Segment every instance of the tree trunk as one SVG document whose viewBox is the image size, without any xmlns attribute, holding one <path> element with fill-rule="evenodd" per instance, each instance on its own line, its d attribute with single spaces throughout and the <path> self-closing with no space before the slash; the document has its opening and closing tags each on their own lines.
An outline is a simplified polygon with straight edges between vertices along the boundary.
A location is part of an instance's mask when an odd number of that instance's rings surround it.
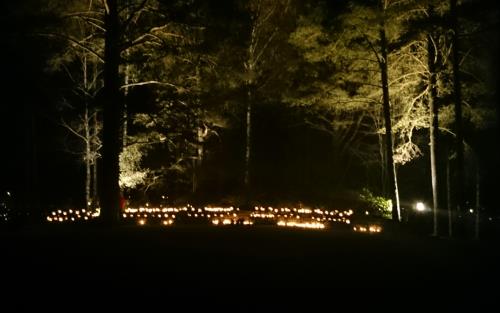
<svg viewBox="0 0 500 313">
<path fill-rule="evenodd" d="M 382 17 L 381 22 L 379 36 L 380 34 L 380 42 L 381 54 L 379 59 L 379 63 L 381 72 L 381 79 L 383 95 L 383 109 L 386 134 L 386 149 L 387 173 L 389 184 L 389 195 L 392 201 L 392 219 L 395 221 L 400 221 L 400 213 L 397 204 L 399 201 L 397 193 L 397 188 L 395 166 L 393 156 L 392 124 L 391 119 L 391 112 L 388 79 L 388 67 L 387 63 L 388 51 L 387 53 L 388 46 L 386 37 L 384 17 Z M 382 14 L 385 10 L 385 6 L 382 0 L 380 4 Z"/>
<path fill-rule="evenodd" d="M 457 0 L 450 0 L 452 37 L 452 56 L 453 74 L 455 118 L 456 146 L 456 150 L 457 158 L 456 162 L 457 180 L 456 188 L 457 208 L 458 218 L 462 217 L 465 209 L 464 188 L 464 148 L 463 139 L 462 116 L 461 81 L 459 70 L 460 65 L 459 54 L 458 29 L 458 23 Z M 463 221 L 459 221 L 458 224 L 459 228 L 459 232 L 463 234 L 464 230 L 464 225 Z"/>
<path fill-rule="evenodd" d="M 435 43 L 431 32 L 427 37 L 428 62 L 429 78 L 429 96 L 428 98 L 431 124 L 430 127 L 430 152 L 432 193 L 433 201 L 433 236 L 438 236 L 438 213 L 439 209 L 438 184 L 438 178 L 436 165 L 436 161 L 438 150 L 437 143 L 437 139 L 439 128 L 438 110 L 436 80 L 436 65 L 437 53 Z M 429 8 L 429 16 L 432 16 L 433 8 Z"/>
<path fill-rule="evenodd" d="M 251 89 L 253 87 L 248 86 L 247 96 L 246 117 L 246 134 L 245 157 L 245 166 L 244 183 L 247 194 L 250 192 L 250 172 L 251 150 L 251 142 L 252 122 L 251 118 L 252 114 L 252 109 L 253 93 Z"/>
<path fill-rule="evenodd" d="M 394 189 L 396 204 L 396 209 L 398 213 L 398 221 L 401 221 L 401 210 L 400 206 L 399 189 L 398 181 L 397 177 L 397 169 L 396 164 L 393 164 L 394 168 L 393 173 L 394 171 Z"/>
<path fill-rule="evenodd" d="M 387 180 L 386 173 L 387 175 L 386 164 L 386 160 L 385 153 L 386 149 L 385 148 L 384 139 L 383 135 L 379 134 L 378 135 L 379 152 L 380 158 L 380 180 L 382 188 L 381 189 L 383 195 L 387 194 Z"/>
<path fill-rule="evenodd" d="M 192 175 L 192 191 L 193 195 L 197 191 L 198 187 L 198 176 L 201 165 L 203 161 L 204 153 L 204 149 L 203 145 L 204 139 L 204 130 L 200 127 L 202 126 L 198 126 L 197 131 L 197 142 L 196 155 L 193 159 L 192 168 L 193 166 Z"/>
<path fill-rule="evenodd" d="M 85 94 L 85 106 L 83 122 L 84 124 L 85 152 L 85 156 L 84 157 L 86 170 L 85 175 L 85 208 L 88 210 L 90 206 L 90 201 L 91 173 L 91 148 L 92 140 L 90 131 L 91 123 L 89 116 L 89 105 Z M 90 91 L 89 90 L 88 81 L 88 68 L 87 59 L 86 54 L 83 58 L 82 70 L 83 72 L 83 87 L 86 92 Z"/>
<path fill-rule="evenodd" d="M 93 186 L 92 191 L 92 207 L 93 209 L 99 206 L 98 199 L 99 199 L 98 194 L 98 166 L 97 168 L 98 160 L 98 153 L 99 149 L 98 136 L 98 119 L 97 112 L 95 112 L 93 118 L 93 152 L 92 175 Z"/>
<path fill-rule="evenodd" d="M 89 118 L 88 106 L 89 105 L 85 104 L 84 120 L 85 142 L 85 164 L 86 168 L 85 183 L 85 206 L 88 211 L 91 204 L 91 178 L 92 180 L 91 171 L 91 165 L 92 161 L 91 150 L 92 140 L 90 132 L 90 124 L 91 122 Z"/>
<path fill-rule="evenodd" d="M 124 76 L 124 82 L 125 86 L 124 91 L 123 112 L 123 119 L 122 144 L 122 150 L 127 146 L 128 126 L 128 100 L 129 88 L 128 84 L 130 83 L 130 65 L 126 63 L 125 67 Z M 125 53 L 127 58 L 129 57 L 129 52 L 128 49 Z"/>
<path fill-rule="evenodd" d="M 121 148 L 120 135 L 123 106 L 120 90 L 119 67 L 120 60 L 119 39 L 119 19 L 117 5 L 117 0 L 105 0 L 106 7 L 105 20 L 105 27 L 104 76 L 103 101 L 103 136 L 102 159 L 100 192 L 101 206 L 101 216 L 104 223 L 109 225 L 117 223 L 119 219 L 120 198 L 119 179 L 119 155 Z"/>
<path fill-rule="evenodd" d="M 479 162 L 477 162 L 476 169 L 476 196 L 475 215 L 475 228 L 474 226 L 475 232 L 475 238 L 477 241 L 480 237 L 480 173 Z"/>
<path fill-rule="evenodd" d="M 450 163 L 450 159 L 448 156 L 447 161 L 446 171 L 447 183 L 447 200 L 448 220 L 448 236 L 451 238 L 453 235 L 453 212 L 452 207 L 451 186 L 451 182 Z"/>
</svg>

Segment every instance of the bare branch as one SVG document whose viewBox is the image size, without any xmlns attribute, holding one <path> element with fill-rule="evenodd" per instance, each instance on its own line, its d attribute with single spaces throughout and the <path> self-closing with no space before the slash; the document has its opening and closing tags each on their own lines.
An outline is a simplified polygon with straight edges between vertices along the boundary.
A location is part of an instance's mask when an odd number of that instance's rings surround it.
<svg viewBox="0 0 500 313">
<path fill-rule="evenodd" d="M 84 136 L 79 133 L 73 128 L 63 120 L 62 120 L 60 124 L 62 126 L 68 130 L 76 136 L 81 139 L 85 142 L 87 143 L 88 141 L 88 139 L 84 137 Z"/>
<path fill-rule="evenodd" d="M 139 86 L 156 84 L 157 85 L 164 85 L 172 87 L 178 89 L 182 87 L 167 82 L 163 82 L 151 80 L 152 81 L 148 81 L 135 83 L 126 84 L 121 86 L 120 89 L 123 89 L 131 87 Z"/>
<path fill-rule="evenodd" d="M 73 37 L 61 34 L 49 33 L 36 33 L 36 35 L 48 37 L 53 37 L 63 39 L 73 43 L 90 53 L 99 59 L 100 61 L 104 63 L 104 58 L 98 52 L 91 48 L 83 44 L 79 41 Z"/>
<path fill-rule="evenodd" d="M 144 8 L 148 0 L 143 0 L 143 2 L 131 13 L 130 14 L 129 18 L 127 19 L 123 25 L 123 29 L 125 29 L 126 30 L 136 15 L 137 14 L 141 12 Z"/>
</svg>

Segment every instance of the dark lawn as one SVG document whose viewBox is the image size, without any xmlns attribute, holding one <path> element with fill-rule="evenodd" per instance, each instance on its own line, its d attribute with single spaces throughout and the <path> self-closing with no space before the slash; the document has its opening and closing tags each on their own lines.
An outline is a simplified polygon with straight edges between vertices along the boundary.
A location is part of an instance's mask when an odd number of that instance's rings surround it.
<svg viewBox="0 0 500 313">
<path fill-rule="evenodd" d="M 155 288 L 159 286 L 165 289 L 185 288 L 248 287 L 323 287 L 342 288 L 346 287 L 367 288 L 389 287 L 404 288 L 455 288 L 465 290 L 479 288 L 486 289 L 499 283 L 499 259 L 495 253 L 498 248 L 494 242 L 474 242 L 411 236 L 403 233 L 375 235 L 356 234 L 343 231 L 321 230 L 290 230 L 270 226 L 240 227 L 183 226 L 169 228 L 128 226 L 106 229 L 80 226 L 48 226 L 0 233 L 2 284 L 14 290 L 37 290 L 51 288 L 78 288 L 82 286 L 130 288 Z"/>
</svg>

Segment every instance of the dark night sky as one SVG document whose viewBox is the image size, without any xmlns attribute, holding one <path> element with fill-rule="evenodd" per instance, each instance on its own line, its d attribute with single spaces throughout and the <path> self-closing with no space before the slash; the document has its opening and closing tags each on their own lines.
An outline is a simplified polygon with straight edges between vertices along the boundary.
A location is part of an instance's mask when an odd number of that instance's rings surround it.
<svg viewBox="0 0 500 313">
<path fill-rule="evenodd" d="M 58 100 L 55 86 L 61 82 L 44 72 L 46 58 L 53 48 L 46 41 L 27 35 L 36 26 L 21 15 L 15 16 L 23 11 L 13 10 L 14 2 L 1 4 L 0 32 L 3 38 L 0 83 L 1 98 L 0 112 L 1 120 L 0 127 L 2 150 L 1 188 L 15 190 L 21 195 L 27 186 L 25 176 L 36 172 L 40 187 L 37 191 L 43 203 L 65 204 L 70 197 L 73 201 L 81 201 L 83 166 L 62 150 L 60 138 L 64 132 L 57 124 L 53 104 Z M 344 175 L 347 181 L 354 181 L 363 174 L 354 167 L 351 172 L 339 174 L 339 166 L 330 163 L 335 154 L 329 146 L 329 137 L 303 129 L 291 130 L 279 120 L 288 114 L 280 107 L 262 110 L 255 129 L 256 161 L 259 165 L 255 179 L 259 184 L 258 192 L 265 193 L 272 189 L 275 194 L 283 194 L 306 198 L 316 196 L 311 191 L 319 186 L 326 189 L 337 186 L 328 178 L 332 175 Z M 496 182 L 498 176 L 499 138 L 497 129 L 474 135 L 482 156 L 485 203 L 492 209 L 496 208 L 495 199 L 498 189 Z M 411 199 L 420 197 L 430 199 L 430 183 L 425 181 L 426 176 L 421 173 L 430 173 L 426 155 L 401 170 L 402 196 Z M 214 169 L 214 175 L 230 176 L 236 173 L 240 164 L 236 156 L 238 148 L 226 146 L 220 153 L 221 160 L 212 162 L 218 166 L 229 165 L 229 170 Z M 230 187 L 232 178 L 213 187 L 220 190 Z M 242 138 L 229 134 L 229 143 L 239 142 Z M 37 166 L 33 167 L 32 157 L 35 152 L 38 159 Z M 499 69 L 497 59 L 492 68 Z"/>
</svg>

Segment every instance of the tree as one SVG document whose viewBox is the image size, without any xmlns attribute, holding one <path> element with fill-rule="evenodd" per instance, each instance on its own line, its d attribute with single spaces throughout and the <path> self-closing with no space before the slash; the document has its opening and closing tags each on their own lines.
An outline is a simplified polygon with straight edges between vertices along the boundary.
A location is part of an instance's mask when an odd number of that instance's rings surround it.
<svg viewBox="0 0 500 313">
<path fill-rule="evenodd" d="M 462 110 L 462 96 L 460 71 L 459 42 L 458 12 L 457 9 L 457 0 L 450 0 L 450 11 L 451 19 L 450 28 L 452 32 L 452 55 L 453 77 L 453 87 L 455 119 L 456 145 L 456 164 L 457 180 L 456 184 L 457 192 L 456 190 L 457 200 L 457 211 L 459 215 L 463 214 L 465 209 L 464 188 L 464 156 L 463 133 Z M 464 228 L 460 226 L 463 223 L 459 223 L 459 227 Z M 462 228 L 459 232 L 463 232 Z"/>
<path fill-rule="evenodd" d="M 345 102 L 358 105 L 354 107 L 360 114 L 362 122 L 367 112 L 372 112 L 372 134 L 377 133 L 377 125 L 380 125 L 380 111 L 369 106 L 382 103 L 382 117 L 385 133 L 384 139 L 385 147 L 382 155 L 385 165 L 385 173 L 388 180 L 388 193 L 394 204 L 393 220 L 399 220 L 399 201 L 394 158 L 393 135 L 391 112 L 390 83 L 389 79 L 390 63 L 390 45 L 401 36 L 401 25 L 395 17 L 399 8 L 397 2 L 385 1 L 380 1 L 375 5 L 350 4 L 344 14 L 340 15 L 339 19 L 342 29 L 329 38 L 317 33 L 322 31 L 321 27 L 310 29 L 313 33 L 308 34 L 302 30 L 297 34 L 303 36 L 302 41 L 310 51 L 306 53 L 306 57 L 313 61 L 320 62 L 333 62 L 336 66 L 335 80 L 333 88 L 337 88 L 335 92 L 325 91 L 329 99 L 336 97 L 342 97 L 330 101 L 330 105 L 338 106 L 342 110 L 354 108 Z M 322 43 L 325 39 L 330 41 L 326 44 Z M 380 75 L 377 80 L 376 74 Z M 398 78 L 394 79 L 398 83 Z"/>
<path fill-rule="evenodd" d="M 249 192 L 251 183 L 250 177 L 252 133 L 252 107 L 257 97 L 256 93 L 267 83 L 270 77 L 264 77 L 264 73 L 269 69 L 274 59 L 273 48 L 279 45 L 280 33 L 284 33 L 283 26 L 283 22 L 289 17 L 291 9 L 290 0 L 281 0 L 277 1 L 263 0 L 250 0 L 248 3 L 248 9 L 250 17 L 248 49 L 244 65 L 244 82 L 246 89 L 246 110 L 245 114 L 246 125 L 245 164 L 244 183 L 247 193 Z"/>
<path fill-rule="evenodd" d="M 102 150 L 100 196 L 101 211 L 102 219 L 105 223 L 114 224 L 118 222 L 119 218 L 120 199 L 119 176 L 120 171 L 119 166 L 119 154 L 121 150 L 120 134 L 123 108 L 123 96 L 120 89 L 121 85 L 119 72 L 120 58 L 120 41 L 122 37 L 118 12 L 118 5 L 117 0 L 105 0 L 104 23 L 105 32 L 104 51 L 103 86 L 102 95 L 99 101 L 103 108 L 103 130 L 102 141 L 103 145 Z"/>
<path fill-rule="evenodd" d="M 189 183 L 192 195 L 197 192 L 201 166 L 205 153 L 205 141 L 212 135 L 216 134 L 216 128 L 224 125 L 209 94 L 214 91 L 209 89 L 216 65 L 211 47 L 207 43 L 207 31 L 205 26 L 200 26 L 200 19 L 207 10 L 199 3 L 179 2 L 175 4 L 165 4 L 160 7 L 161 11 L 177 17 L 162 27 L 163 36 L 156 32 L 156 37 L 147 43 L 134 46 L 129 52 L 127 59 L 129 71 L 129 83 L 123 87 L 130 88 L 128 100 L 130 127 L 122 155 L 122 186 L 129 188 L 142 189 L 143 192 L 154 189 L 163 190 L 162 193 L 175 191 L 179 194 L 185 194 Z M 138 104 L 138 98 L 142 103 Z"/>
<path fill-rule="evenodd" d="M 396 221 L 400 221 L 400 216 L 399 197 L 398 193 L 396 169 L 394 162 L 393 156 L 392 127 L 389 90 L 388 65 L 388 44 L 386 34 L 386 27 L 385 12 L 387 9 L 388 4 L 386 0 L 381 0 L 380 3 L 380 15 L 381 13 L 379 34 L 380 38 L 380 54 L 377 58 L 380 68 L 381 80 L 383 95 L 383 100 L 382 100 L 384 115 L 384 119 L 386 134 L 386 153 L 387 167 L 389 183 L 390 197 L 393 201 L 392 219 Z M 396 205 L 396 209 L 394 209 L 394 205 Z"/>
<path fill-rule="evenodd" d="M 119 196 L 120 192 L 119 181 L 120 168 L 119 159 L 126 133 L 126 129 L 123 124 L 124 96 L 132 87 L 152 85 L 177 87 L 167 82 L 155 80 L 148 80 L 146 74 L 138 65 L 142 59 L 139 54 L 147 51 L 146 55 L 159 55 L 158 51 L 168 48 L 168 44 L 184 36 L 179 31 L 183 26 L 179 24 L 174 25 L 177 29 L 172 30 L 162 3 L 154 0 L 132 0 L 122 3 L 116 0 L 111 0 L 96 4 L 87 10 L 80 10 L 79 5 L 64 7 L 65 13 L 62 18 L 70 18 L 79 20 L 87 26 L 89 30 L 83 37 L 81 33 L 76 33 L 71 30 L 46 35 L 58 38 L 70 43 L 76 51 L 83 55 L 87 53 L 92 55 L 103 63 L 103 87 L 97 94 L 95 101 L 102 109 L 103 120 L 102 143 L 102 157 L 100 169 L 100 194 L 103 220 L 108 224 L 112 224 L 118 221 L 119 213 Z M 143 68 L 152 67 L 152 60 L 146 58 L 146 64 Z M 182 0 L 175 5 L 183 4 Z"/>
<path fill-rule="evenodd" d="M 436 165 L 437 151 L 437 137 L 439 129 L 438 104 L 437 92 L 436 65 L 439 59 L 436 38 L 431 28 L 431 30 L 427 36 L 428 62 L 429 78 L 428 83 L 429 95 L 428 99 L 429 105 L 429 110 L 431 115 L 430 136 L 430 151 L 431 173 L 433 204 L 433 235 L 438 236 L 438 212 L 439 208 L 438 185 L 438 177 Z M 432 21 L 434 8 L 431 6 L 428 10 L 429 17 Z"/>
<path fill-rule="evenodd" d="M 49 67 L 51 72 L 59 71 L 64 72 L 71 82 L 70 94 L 63 95 L 63 108 L 61 112 L 65 115 L 71 116 L 69 122 L 67 117 L 63 117 L 61 124 L 65 129 L 82 143 L 83 147 L 79 144 L 77 148 L 71 147 L 69 152 L 78 154 L 85 163 L 85 209 L 94 208 L 98 205 L 97 186 L 97 160 L 100 156 L 101 141 L 99 137 L 101 126 L 101 122 L 98 117 L 98 110 L 94 104 L 96 95 L 102 86 L 102 80 L 99 75 L 101 68 L 101 62 L 96 56 L 70 41 L 65 41 L 60 53 L 54 55 L 49 61 Z M 64 24 L 68 33 L 74 35 L 81 43 L 92 35 L 93 29 L 87 24 L 78 19 L 68 18 Z M 77 7 L 83 12 L 91 13 L 93 9 L 91 1 L 87 7 Z"/>
</svg>

